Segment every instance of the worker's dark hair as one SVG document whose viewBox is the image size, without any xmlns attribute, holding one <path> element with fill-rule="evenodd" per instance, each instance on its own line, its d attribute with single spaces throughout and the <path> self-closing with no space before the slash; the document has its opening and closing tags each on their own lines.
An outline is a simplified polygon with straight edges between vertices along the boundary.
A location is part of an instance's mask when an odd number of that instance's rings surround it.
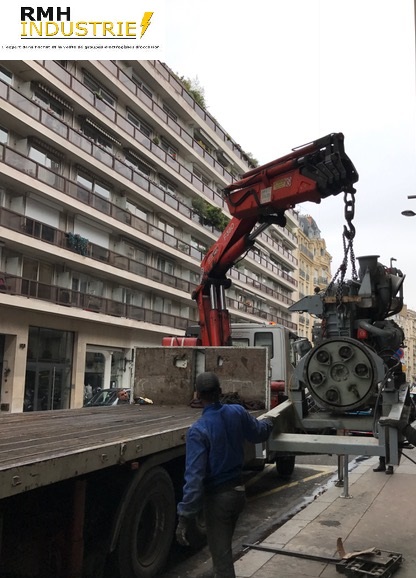
<svg viewBox="0 0 416 578">
<path fill-rule="evenodd" d="M 198 375 L 196 379 L 196 390 L 199 394 L 203 393 L 216 392 L 218 393 L 220 389 L 220 383 L 217 375 L 212 372 L 203 372 Z"/>
</svg>

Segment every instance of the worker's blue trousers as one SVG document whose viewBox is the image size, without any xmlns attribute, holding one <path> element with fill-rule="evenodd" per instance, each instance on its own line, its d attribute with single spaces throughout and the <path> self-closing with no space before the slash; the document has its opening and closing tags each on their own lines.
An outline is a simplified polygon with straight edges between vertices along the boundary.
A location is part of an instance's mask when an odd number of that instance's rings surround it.
<svg viewBox="0 0 416 578">
<path fill-rule="evenodd" d="M 244 486 L 236 486 L 236 487 L 206 495 L 204 501 L 204 511 L 207 535 L 208 546 L 211 554 L 213 564 L 214 578 L 235 578 L 232 550 L 232 540 L 235 528 L 238 518 L 244 507 L 246 498 Z"/>
</svg>

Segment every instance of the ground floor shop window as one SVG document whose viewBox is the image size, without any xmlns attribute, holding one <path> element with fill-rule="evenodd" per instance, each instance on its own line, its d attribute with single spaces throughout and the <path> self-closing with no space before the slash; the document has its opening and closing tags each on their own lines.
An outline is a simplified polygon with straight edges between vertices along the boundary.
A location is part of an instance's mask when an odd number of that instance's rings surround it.
<svg viewBox="0 0 416 578">
<path fill-rule="evenodd" d="M 42 410 L 65 409 L 70 408 L 70 397 L 73 345 L 73 333 L 52 329 L 36 327 L 29 327 L 29 333 L 25 388 L 24 411 L 37 411 Z"/>
<path fill-rule="evenodd" d="M 127 351 L 123 349 L 94 346 L 94 349 L 87 350 L 85 364 L 84 387 L 84 404 L 88 403 L 94 395 L 100 392 L 105 392 L 110 389 L 117 388 L 130 388 L 130 374 L 132 355 L 130 350 Z"/>
</svg>

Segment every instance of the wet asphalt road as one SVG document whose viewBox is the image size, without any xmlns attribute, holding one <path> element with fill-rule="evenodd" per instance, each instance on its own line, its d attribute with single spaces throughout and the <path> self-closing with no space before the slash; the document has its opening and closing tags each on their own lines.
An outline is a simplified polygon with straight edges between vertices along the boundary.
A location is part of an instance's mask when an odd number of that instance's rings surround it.
<svg viewBox="0 0 416 578">
<path fill-rule="evenodd" d="M 267 465 L 262 472 L 246 472 L 245 477 L 247 499 L 247 505 L 238 522 L 234 537 L 233 549 L 236 559 L 243 553 L 243 544 L 255 543 L 264 539 L 309 503 L 319 494 L 337 481 L 337 466 L 338 462 L 336 456 L 304 456 L 296 458 L 296 466 L 293 474 L 288 480 L 278 476 L 274 465 Z M 175 546 L 165 572 L 159 578 L 209 578 L 211 574 L 211 562 L 207 546 L 196 552 L 179 546 Z"/>
</svg>

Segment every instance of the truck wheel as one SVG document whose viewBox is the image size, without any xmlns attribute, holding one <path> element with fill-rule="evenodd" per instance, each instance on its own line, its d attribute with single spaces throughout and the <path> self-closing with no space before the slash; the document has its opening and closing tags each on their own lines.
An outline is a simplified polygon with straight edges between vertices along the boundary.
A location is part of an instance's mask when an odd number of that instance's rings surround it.
<svg viewBox="0 0 416 578">
<path fill-rule="evenodd" d="M 290 477 L 293 473 L 295 465 L 295 456 L 281 456 L 276 459 L 276 469 L 278 474 L 282 477 Z"/>
<path fill-rule="evenodd" d="M 117 549 L 117 556 L 120 578 L 152 578 L 159 575 L 165 563 L 169 553 L 174 533 L 176 522 L 176 505 L 173 484 L 167 472 L 161 467 L 155 467 L 147 472 L 136 488 L 129 502 L 120 531 Z"/>
</svg>

